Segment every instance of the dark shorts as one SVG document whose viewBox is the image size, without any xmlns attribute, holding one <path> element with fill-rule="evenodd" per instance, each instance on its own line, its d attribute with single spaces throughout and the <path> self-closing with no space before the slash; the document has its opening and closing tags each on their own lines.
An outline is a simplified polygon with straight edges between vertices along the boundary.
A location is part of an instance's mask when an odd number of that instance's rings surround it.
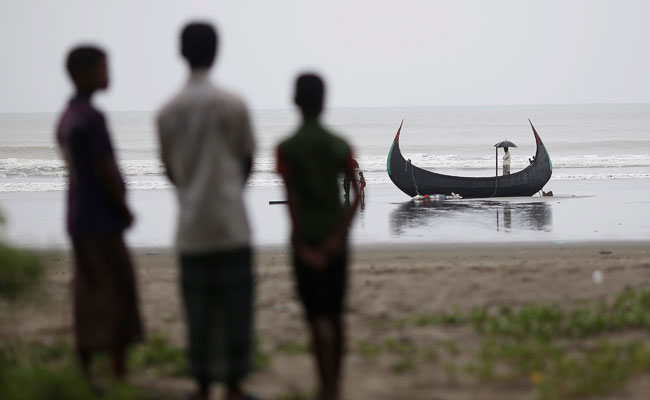
<svg viewBox="0 0 650 400">
<path fill-rule="evenodd" d="M 236 250 L 212 252 L 203 254 L 180 254 L 181 274 L 181 286 L 188 328 L 188 352 L 191 372 L 194 377 L 201 380 L 227 382 L 239 382 L 248 374 L 251 368 L 253 329 L 253 290 L 252 253 L 249 247 Z"/>
<path fill-rule="evenodd" d="M 324 268 L 318 269 L 307 266 L 294 254 L 293 258 L 294 264 L 294 270 L 298 295 L 304 306 L 306 315 L 309 321 L 321 316 L 338 316 L 343 313 L 347 283 L 347 267 L 348 261 L 347 250 L 339 256 L 335 258 Z"/>
</svg>

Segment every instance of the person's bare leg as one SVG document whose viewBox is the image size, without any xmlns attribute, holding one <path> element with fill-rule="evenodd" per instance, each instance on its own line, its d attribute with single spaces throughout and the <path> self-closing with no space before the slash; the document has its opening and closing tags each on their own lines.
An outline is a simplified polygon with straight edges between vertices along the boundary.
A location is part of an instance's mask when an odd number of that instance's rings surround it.
<svg viewBox="0 0 650 400">
<path fill-rule="evenodd" d="M 82 373 L 93 393 L 98 396 L 102 396 L 104 394 L 105 390 L 94 382 L 93 381 L 91 373 L 91 367 L 93 355 L 93 351 L 88 350 L 84 350 L 78 349 L 77 352 Z"/>
<path fill-rule="evenodd" d="M 241 383 L 238 381 L 236 382 L 231 382 L 227 384 L 226 390 L 224 398 L 226 400 L 245 400 L 245 395 L 241 387 Z"/>
<path fill-rule="evenodd" d="M 92 352 L 88 350 L 86 350 L 78 349 L 77 352 L 79 360 L 80 366 L 84 375 L 88 378 L 90 374 L 90 366 L 92 359 Z"/>
<path fill-rule="evenodd" d="M 210 396 L 210 384 L 209 380 L 201 378 L 197 378 L 197 391 L 188 398 L 188 400 L 209 400 Z"/>
<path fill-rule="evenodd" d="M 125 378 L 127 370 L 126 367 L 126 351 L 125 347 L 115 347 L 111 352 L 112 370 L 113 374 L 116 378 L 121 380 Z"/>
<path fill-rule="evenodd" d="M 199 398 L 202 400 L 208 400 L 210 397 L 210 384 L 208 380 L 206 379 L 201 379 L 199 382 L 199 388 L 198 392 L 199 394 Z"/>
<path fill-rule="evenodd" d="M 322 400 L 326 398 L 324 393 L 325 379 L 323 375 L 323 372 L 325 368 L 324 363 L 323 347 L 320 342 L 321 335 L 319 335 L 317 324 L 313 321 L 309 321 L 309 327 L 311 335 L 312 341 L 312 347 L 315 359 L 319 383 L 319 392 L 317 398 L 318 400 Z"/>
<path fill-rule="evenodd" d="M 339 362 L 337 354 L 337 335 L 334 322 L 328 317 L 318 317 L 310 322 L 310 327 L 312 331 L 312 335 L 313 345 L 319 372 L 320 384 L 320 399 L 325 400 L 335 400 L 339 398 L 338 378 L 337 374 L 339 369 L 337 365 Z"/>
<path fill-rule="evenodd" d="M 345 327 L 342 314 L 333 318 L 334 331 L 335 335 L 335 371 L 336 395 L 337 399 L 340 395 L 340 383 L 342 375 L 343 365 L 343 360 L 345 352 Z"/>
</svg>

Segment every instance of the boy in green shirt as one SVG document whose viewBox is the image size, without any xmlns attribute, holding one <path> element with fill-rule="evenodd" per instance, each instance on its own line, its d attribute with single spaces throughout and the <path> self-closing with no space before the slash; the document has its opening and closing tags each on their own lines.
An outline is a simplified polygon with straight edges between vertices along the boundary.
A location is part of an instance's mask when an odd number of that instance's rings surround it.
<svg viewBox="0 0 650 400">
<path fill-rule="evenodd" d="M 340 199 L 339 176 L 353 176 L 354 170 L 351 149 L 344 140 L 334 135 L 321 125 L 319 118 L 323 108 L 324 82 L 315 74 L 304 74 L 297 78 L 295 100 L 302 113 L 302 124 L 292 136 L 280 143 L 277 149 L 277 168 L 285 183 L 292 226 L 293 261 L 298 294 L 303 304 L 308 322 L 317 363 L 321 388 L 319 399 L 332 400 L 341 398 L 339 385 L 344 344 L 343 310 L 347 276 L 347 246 L 349 226 L 359 203 L 359 188 L 353 179 L 354 200 L 349 207 L 344 207 Z"/>
</svg>

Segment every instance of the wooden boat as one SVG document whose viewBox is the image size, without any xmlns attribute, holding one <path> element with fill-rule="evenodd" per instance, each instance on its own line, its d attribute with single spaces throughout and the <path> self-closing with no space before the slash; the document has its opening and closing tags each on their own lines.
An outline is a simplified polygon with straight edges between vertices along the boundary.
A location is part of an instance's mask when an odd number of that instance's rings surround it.
<svg viewBox="0 0 650 400">
<path fill-rule="evenodd" d="M 449 195 L 455 193 L 467 198 L 511 197 L 518 196 L 531 196 L 540 191 L 552 176 L 552 164 L 548 153 L 532 123 L 529 120 L 536 142 L 536 154 L 533 162 L 523 170 L 509 175 L 490 177 L 463 177 L 439 174 L 419 168 L 406 161 L 400 151 L 399 142 L 402 125 L 401 123 L 388 155 L 387 164 L 387 171 L 390 178 L 397 187 L 409 196 L 442 194 Z"/>
</svg>

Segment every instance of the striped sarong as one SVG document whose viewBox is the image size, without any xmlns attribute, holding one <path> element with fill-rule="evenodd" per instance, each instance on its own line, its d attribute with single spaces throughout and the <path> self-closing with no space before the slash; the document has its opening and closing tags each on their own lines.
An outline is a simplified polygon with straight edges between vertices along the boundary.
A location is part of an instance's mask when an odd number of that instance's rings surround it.
<svg viewBox="0 0 650 400">
<path fill-rule="evenodd" d="M 180 254 L 181 274 L 181 287 L 188 327 L 188 354 L 191 374 L 198 380 L 224 382 L 239 382 L 248 374 L 251 368 L 253 325 L 253 282 L 251 249 L 248 247 L 243 249 L 196 254 Z"/>
</svg>

